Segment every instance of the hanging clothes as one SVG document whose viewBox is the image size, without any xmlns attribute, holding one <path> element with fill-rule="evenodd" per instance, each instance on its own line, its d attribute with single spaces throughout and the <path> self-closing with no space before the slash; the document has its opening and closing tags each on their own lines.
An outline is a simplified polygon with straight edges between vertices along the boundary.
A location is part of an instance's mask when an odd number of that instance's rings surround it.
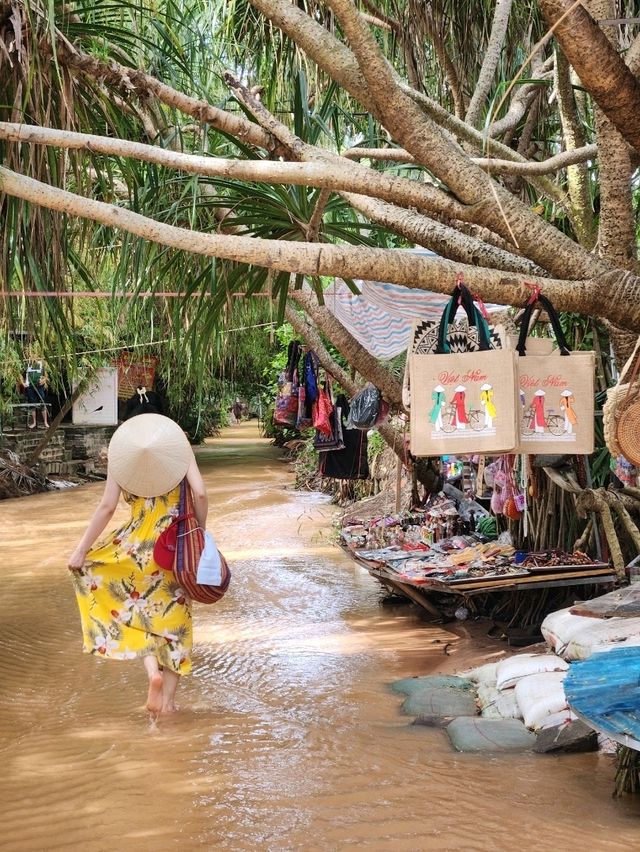
<svg viewBox="0 0 640 852">
<path fill-rule="evenodd" d="M 335 405 L 339 409 L 342 426 L 342 438 L 344 445 L 344 449 L 329 451 L 320 454 L 320 472 L 324 477 L 349 480 L 360 480 L 369 478 L 369 469 L 367 457 L 368 440 L 366 431 L 359 429 L 347 429 L 345 424 L 349 414 L 349 403 L 346 397 L 342 394 L 337 397 Z"/>
</svg>

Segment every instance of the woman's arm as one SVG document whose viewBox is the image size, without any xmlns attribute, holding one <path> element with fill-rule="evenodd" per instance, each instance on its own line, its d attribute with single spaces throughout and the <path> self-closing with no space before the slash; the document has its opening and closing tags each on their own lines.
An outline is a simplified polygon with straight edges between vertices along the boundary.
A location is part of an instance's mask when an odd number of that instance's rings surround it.
<svg viewBox="0 0 640 852">
<path fill-rule="evenodd" d="M 72 570 L 80 570 L 84 565 L 86 555 L 96 539 L 102 532 L 113 515 L 117 506 L 121 490 L 113 478 L 108 474 L 102 498 L 80 541 L 68 560 L 68 567 Z"/>
<path fill-rule="evenodd" d="M 208 500 L 206 488 L 198 467 L 194 456 L 187 472 L 187 480 L 191 490 L 194 504 L 194 511 L 198 524 L 202 529 L 206 529 L 206 524 L 208 509 Z"/>
</svg>

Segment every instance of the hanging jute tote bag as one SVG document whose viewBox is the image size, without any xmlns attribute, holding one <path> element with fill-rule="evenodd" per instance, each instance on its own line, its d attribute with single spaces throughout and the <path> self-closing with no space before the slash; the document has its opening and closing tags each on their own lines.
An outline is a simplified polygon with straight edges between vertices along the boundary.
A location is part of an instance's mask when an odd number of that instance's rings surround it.
<svg viewBox="0 0 640 852">
<path fill-rule="evenodd" d="M 415 456 L 436 456 L 446 454 L 497 453 L 513 451 L 517 444 L 517 430 L 515 396 L 515 355 L 514 350 L 491 348 L 490 329 L 473 302 L 473 298 L 464 285 L 458 285 L 440 321 L 436 351 L 432 354 L 413 353 L 410 362 L 411 408 L 410 413 L 410 449 Z M 452 352 L 447 334 L 460 304 L 464 308 L 471 326 L 476 328 L 478 339 L 478 352 Z"/>
<path fill-rule="evenodd" d="M 570 351 L 555 308 L 546 297 L 538 294 L 525 306 L 517 348 L 517 370 L 520 416 L 519 452 L 525 454 L 591 454 L 594 450 L 594 400 L 595 356 L 593 352 L 574 352 Z M 556 338 L 557 348 L 546 354 L 531 354 L 536 339 L 527 337 L 530 320 L 537 301 L 546 310 Z"/>
<path fill-rule="evenodd" d="M 630 389 L 634 389 L 634 385 L 637 380 L 627 381 L 630 372 L 637 376 L 640 365 L 640 338 L 639 338 L 633 353 L 624 366 L 620 374 L 616 385 L 607 390 L 607 398 L 603 408 L 603 426 L 605 442 L 614 459 L 624 454 L 618 442 L 617 429 L 623 402 L 630 396 Z M 635 389 L 640 390 L 640 386 Z"/>
</svg>

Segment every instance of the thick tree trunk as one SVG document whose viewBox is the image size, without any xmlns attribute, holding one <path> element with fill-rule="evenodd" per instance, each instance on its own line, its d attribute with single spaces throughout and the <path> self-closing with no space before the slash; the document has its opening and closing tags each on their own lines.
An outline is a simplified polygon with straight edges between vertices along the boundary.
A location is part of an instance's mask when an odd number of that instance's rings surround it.
<svg viewBox="0 0 640 852">
<path fill-rule="evenodd" d="M 421 163 L 426 166 L 455 193 L 459 200 L 476 210 L 476 221 L 509 239 L 539 265 L 555 274 L 565 274 L 568 266 L 576 278 L 586 274 L 593 261 L 589 254 L 569 238 L 559 239 L 560 234 L 545 223 L 525 205 L 472 164 L 465 154 L 447 140 L 435 125 L 399 87 L 377 45 L 349 0 L 326 0 L 339 19 L 368 86 L 368 97 L 374 101 L 376 114 L 398 142 Z"/>
<path fill-rule="evenodd" d="M 464 120 L 471 125 L 477 126 L 479 122 L 491 88 L 505 42 L 506 33 L 513 0 L 496 0 L 494 16 L 489 40 L 485 50 L 484 57 L 474 92 Z"/>
<path fill-rule="evenodd" d="M 571 69 L 563 53 L 559 49 L 556 53 L 555 70 L 555 86 L 566 152 L 572 152 L 583 147 L 586 140 L 574 96 L 571 81 Z M 594 247 L 596 235 L 596 226 L 589 188 L 589 172 L 583 162 L 567 166 L 567 186 L 574 213 L 574 219 L 577 230 L 576 236 L 584 247 L 590 250 Z"/>
<path fill-rule="evenodd" d="M 249 0 L 251 4 L 293 41 L 301 50 L 336 82 L 375 114 L 374 106 L 368 94 L 367 84 L 351 50 L 297 6 L 286 0 Z M 450 113 L 435 101 L 422 92 L 415 91 L 400 80 L 393 73 L 401 90 L 410 98 L 440 127 L 462 141 L 467 142 L 477 151 L 517 162 L 527 162 L 517 152 L 489 137 Z M 565 194 L 550 180 L 540 177 L 528 180 L 541 194 L 563 207 Z"/>
<path fill-rule="evenodd" d="M 640 82 L 633 74 L 584 6 L 571 0 L 540 0 L 540 7 L 549 25 L 555 27 L 555 35 L 565 55 L 579 76 L 583 86 L 587 89 L 607 117 L 631 146 L 640 152 Z"/>
<path fill-rule="evenodd" d="M 625 140 L 600 107 L 595 103 L 594 108 L 596 133 L 599 155 L 600 208 L 598 238 L 598 251 L 600 256 L 612 265 L 634 273 L 638 272 L 636 237 L 636 226 L 632 193 L 632 179 L 633 171 L 629 149 Z M 634 350 L 637 339 L 637 335 L 609 324 L 608 329 L 617 365 L 620 369 Z M 595 19 L 609 19 L 615 16 L 615 3 L 611 0 L 589 0 L 589 10 Z M 618 27 L 606 27 L 605 35 L 613 49 L 618 50 Z"/>
</svg>

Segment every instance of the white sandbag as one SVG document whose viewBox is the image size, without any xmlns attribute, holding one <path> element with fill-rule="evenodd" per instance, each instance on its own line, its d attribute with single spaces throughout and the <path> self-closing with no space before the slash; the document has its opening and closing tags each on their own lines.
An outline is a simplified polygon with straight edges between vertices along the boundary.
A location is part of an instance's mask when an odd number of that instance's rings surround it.
<svg viewBox="0 0 640 852">
<path fill-rule="evenodd" d="M 557 713 L 551 714 L 542 718 L 535 730 L 538 731 L 559 726 L 560 725 L 566 725 L 579 718 L 568 708 Z"/>
<path fill-rule="evenodd" d="M 536 674 L 547 672 L 564 671 L 568 670 L 568 664 L 562 659 L 552 654 L 522 654 L 504 660 L 498 665 L 497 676 L 497 688 L 501 690 L 513 687 L 523 678 Z"/>
<path fill-rule="evenodd" d="M 622 647 L 640 647 L 640 618 L 612 618 L 610 619 L 596 619 L 594 624 L 589 624 L 574 635 L 565 648 L 562 655 L 567 660 L 586 660 L 595 652 L 601 652 Z M 592 621 L 590 618 L 584 621 Z"/>
<path fill-rule="evenodd" d="M 478 687 L 478 693 L 477 702 L 480 708 L 481 714 L 484 718 L 500 719 L 513 718 L 522 718 L 520 710 L 516 700 L 514 690 L 510 690 L 500 691 L 494 686 L 484 684 Z"/>
<path fill-rule="evenodd" d="M 459 675 L 467 678 L 479 686 L 484 685 L 488 685 L 495 686 L 497 678 L 497 670 L 499 663 L 497 662 L 493 662 L 470 670 Z"/>
<path fill-rule="evenodd" d="M 535 730 L 549 725 L 547 717 L 560 713 L 568 712 L 568 705 L 563 686 L 563 682 L 566 676 L 566 671 L 548 672 L 533 675 L 520 679 L 515 687 L 515 697 L 526 726 Z"/>
<path fill-rule="evenodd" d="M 564 653 L 570 641 L 575 635 L 589 626 L 601 623 L 601 619 L 587 617 L 571 614 L 569 607 L 549 614 L 544 620 L 541 626 L 541 632 L 549 647 L 559 655 L 564 657 Z"/>
</svg>

